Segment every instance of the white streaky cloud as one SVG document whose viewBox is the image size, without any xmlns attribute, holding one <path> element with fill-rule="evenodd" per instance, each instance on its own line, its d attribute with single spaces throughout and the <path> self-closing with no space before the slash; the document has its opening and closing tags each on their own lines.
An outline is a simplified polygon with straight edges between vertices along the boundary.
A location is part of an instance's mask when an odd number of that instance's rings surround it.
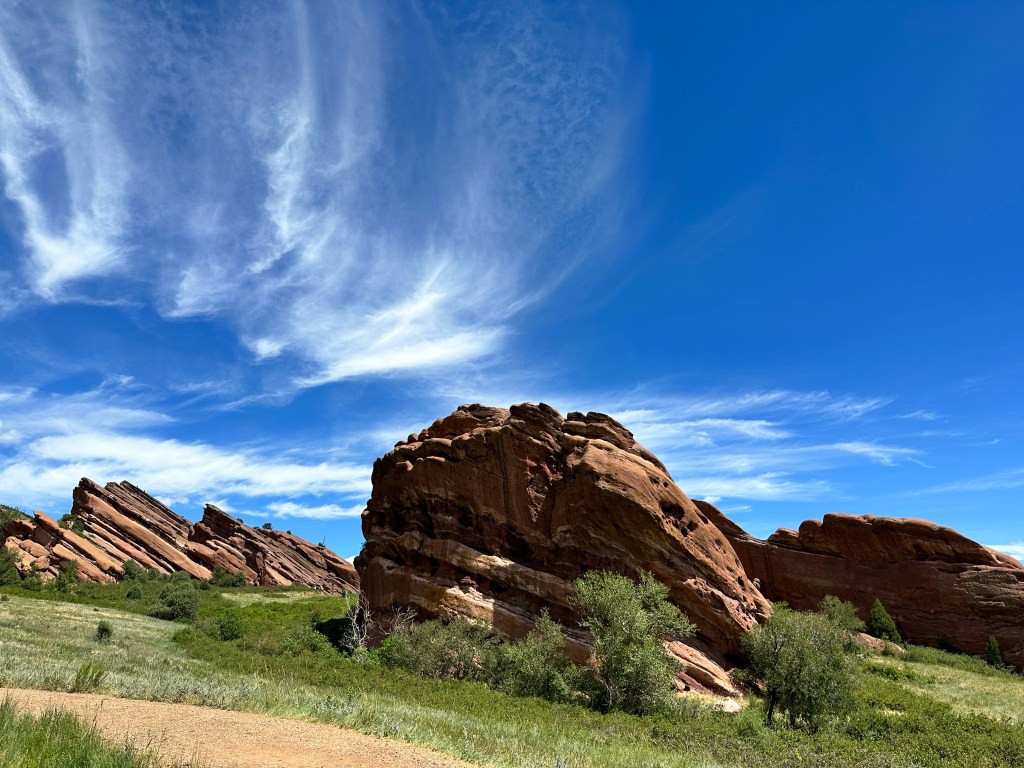
<svg viewBox="0 0 1024 768">
<path fill-rule="evenodd" d="M 897 447 L 859 441 L 837 443 L 832 446 L 837 450 L 867 457 L 886 466 L 895 466 L 900 459 L 913 459 L 920 453 L 916 449 Z"/>
<path fill-rule="evenodd" d="M 6 196 L 17 205 L 24 227 L 23 238 L 30 262 L 29 282 L 37 294 L 49 300 L 62 300 L 65 284 L 84 278 L 106 275 L 122 267 L 130 249 L 124 238 L 129 213 L 128 188 L 131 180 L 130 165 L 111 113 L 114 97 L 106 87 L 124 64 L 109 56 L 117 47 L 113 31 L 89 12 L 89 5 L 75 5 L 64 20 L 23 12 L 28 6 L 10 2 L 0 9 L 0 171 Z M 53 60 L 32 79 L 19 64 L 16 46 L 26 58 L 34 54 L 31 44 L 48 47 Z"/>
<path fill-rule="evenodd" d="M 918 491 L 913 495 L 920 495 L 944 493 L 955 493 L 978 492 L 1024 488 L 1024 468 L 1004 471 L 981 477 L 971 478 L 940 485 Z"/>
<path fill-rule="evenodd" d="M 626 59 L 611 11 L 557 10 L 539 3 L 489 4 L 468 11 L 438 7 L 392 8 L 373 1 L 269 5 L 255 12 L 242 3 L 188 17 L 175 4 L 147 7 L 101 2 L 48 8 L 44 15 L 31 3 L 8 2 L 0 12 L 0 164 L 5 190 L 24 218 L 28 287 L 46 301 L 122 300 L 154 305 L 166 318 L 218 318 L 235 332 L 246 358 L 287 377 L 289 391 L 361 376 L 404 374 L 483 359 L 501 348 L 513 316 L 544 296 L 584 258 L 597 258 L 614 229 L 619 202 L 614 183 L 630 112 L 622 84 Z M 131 259 L 131 281 L 104 280 Z"/>
<path fill-rule="evenodd" d="M 274 518 L 299 518 L 321 520 L 328 520 L 344 518 L 359 518 L 365 508 L 365 503 L 345 507 L 334 504 L 312 506 L 291 502 L 275 502 L 267 505 L 267 509 L 272 512 Z"/>
<path fill-rule="evenodd" d="M 986 545 L 990 548 L 1008 555 L 1024 562 L 1024 541 L 1019 541 L 1017 542 L 1008 544 Z"/>
<path fill-rule="evenodd" d="M 911 412 L 899 415 L 898 418 L 905 419 L 927 421 L 934 421 L 938 419 L 939 415 L 932 411 L 923 409 L 919 409 Z"/>
<path fill-rule="evenodd" d="M 833 492 L 827 481 L 814 479 L 799 480 L 780 473 L 765 473 L 752 476 L 722 476 L 718 477 L 684 476 L 679 483 L 691 498 L 702 499 L 709 496 L 721 499 L 743 499 L 768 501 L 789 500 L 807 500 L 816 499 Z"/>
</svg>

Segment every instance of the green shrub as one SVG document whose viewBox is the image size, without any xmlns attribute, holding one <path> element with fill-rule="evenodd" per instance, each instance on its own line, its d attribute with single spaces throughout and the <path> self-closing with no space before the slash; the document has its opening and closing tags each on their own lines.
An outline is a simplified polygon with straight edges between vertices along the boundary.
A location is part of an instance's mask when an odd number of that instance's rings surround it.
<svg viewBox="0 0 1024 768">
<path fill-rule="evenodd" d="M 986 647 L 986 661 L 991 667 L 1001 668 L 1005 667 L 1003 655 L 998 641 L 996 637 L 991 635 L 987 638 Z"/>
<path fill-rule="evenodd" d="M 26 590 L 33 591 L 41 591 L 43 588 L 43 581 L 34 562 L 30 567 L 29 573 L 22 579 L 21 587 Z"/>
<path fill-rule="evenodd" d="M 433 620 L 399 630 L 384 640 L 378 652 L 384 666 L 403 669 L 426 678 L 447 678 L 461 680 L 487 680 L 493 668 L 497 649 L 497 640 L 486 625 L 463 619 L 455 619 L 447 623 Z"/>
<path fill-rule="evenodd" d="M 881 639 L 898 644 L 902 643 L 901 637 L 895 622 L 879 599 L 876 598 L 872 606 L 870 613 L 870 633 L 874 636 Z"/>
<path fill-rule="evenodd" d="M 17 565 L 20 559 L 18 555 L 15 551 L 0 544 L 0 586 L 4 586 L 20 584 L 22 580 Z"/>
<path fill-rule="evenodd" d="M 190 582 L 193 577 L 187 571 L 177 570 L 170 574 L 169 581 L 174 582 Z"/>
<path fill-rule="evenodd" d="M 109 621 L 101 620 L 98 624 L 96 629 L 95 638 L 97 642 L 104 643 L 110 642 L 113 634 L 113 628 Z"/>
<path fill-rule="evenodd" d="M 69 513 L 62 516 L 58 522 L 58 525 L 62 528 L 69 530 L 77 534 L 83 534 L 85 530 L 84 522 L 71 513 Z"/>
<path fill-rule="evenodd" d="M 270 522 L 266 522 L 262 524 L 262 529 L 267 531 L 272 530 L 272 525 Z"/>
<path fill-rule="evenodd" d="M 850 706 L 854 682 L 852 665 L 844 650 L 845 642 L 844 633 L 828 618 L 820 614 L 795 612 L 782 604 L 777 604 L 769 620 L 744 635 L 741 645 L 748 658 L 748 672 L 758 681 L 765 700 L 765 722 L 770 724 L 777 709 L 788 716 L 791 728 L 801 722 L 811 730 L 815 729 L 823 718 L 844 713 Z"/>
<path fill-rule="evenodd" d="M 154 568 L 148 568 L 145 573 L 145 579 L 148 581 L 155 581 L 160 580 L 161 576 L 160 572 Z"/>
<path fill-rule="evenodd" d="M 215 564 L 212 569 L 212 574 L 209 582 L 218 587 L 225 588 L 232 588 L 245 587 L 248 583 L 244 574 L 240 571 L 232 573 L 227 572 L 221 565 Z"/>
<path fill-rule="evenodd" d="M 23 519 L 28 517 L 21 509 L 8 505 L 0 504 L 0 529 L 1 529 L 14 520 Z"/>
<path fill-rule="evenodd" d="M 865 623 L 860 619 L 857 609 L 852 603 L 843 601 L 833 595 L 826 595 L 819 604 L 819 612 L 831 621 L 840 630 L 853 634 L 862 633 L 865 629 Z"/>
<path fill-rule="evenodd" d="M 152 617 L 168 620 L 183 620 L 190 621 L 195 619 L 198 613 L 199 605 L 199 596 L 195 589 L 187 582 L 178 581 L 170 583 L 162 589 L 159 595 L 159 603 L 151 608 L 148 613 Z"/>
<path fill-rule="evenodd" d="M 665 638 L 679 639 L 693 634 L 694 626 L 668 599 L 668 589 L 649 573 L 642 573 L 638 582 L 618 574 L 604 571 L 591 571 L 575 582 L 574 603 L 581 617 L 581 625 L 593 634 L 597 681 L 602 689 L 596 704 L 605 712 L 618 709 L 639 713 L 646 712 L 665 700 L 674 689 L 674 676 L 679 670 L 678 663 L 664 649 L 662 642 Z"/>
<path fill-rule="evenodd" d="M 515 696 L 534 696 L 557 702 L 566 702 L 581 698 L 581 689 L 585 687 L 584 670 L 573 663 L 567 655 L 565 646 L 566 640 L 561 626 L 544 611 L 534 628 L 523 640 L 500 646 L 492 679 L 493 687 Z"/>
<path fill-rule="evenodd" d="M 129 559 L 122 564 L 123 574 L 123 580 L 137 580 L 143 577 L 145 572 L 142 568 L 136 561 Z"/>
<path fill-rule="evenodd" d="M 78 582 L 78 565 L 76 560 L 66 560 L 61 562 L 58 575 L 53 582 L 53 588 L 60 592 L 65 593 L 70 591 Z"/>
<path fill-rule="evenodd" d="M 142 588 L 137 585 L 133 585 L 133 586 L 129 588 L 125 594 L 125 598 L 128 600 L 140 600 L 143 596 Z"/>
<path fill-rule="evenodd" d="M 97 690 L 102 684 L 106 678 L 107 672 L 104 666 L 98 662 L 89 661 L 82 664 L 78 669 L 75 677 L 71 685 L 71 692 L 92 692 Z"/>
</svg>

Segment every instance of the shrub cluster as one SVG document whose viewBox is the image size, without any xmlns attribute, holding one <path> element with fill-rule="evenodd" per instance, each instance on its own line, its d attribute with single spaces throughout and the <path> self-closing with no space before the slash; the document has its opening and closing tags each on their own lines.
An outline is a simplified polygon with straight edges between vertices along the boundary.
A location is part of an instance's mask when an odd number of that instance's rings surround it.
<svg viewBox="0 0 1024 768">
<path fill-rule="evenodd" d="M 247 586 L 247 582 L 244 575 L 241 571 L 230 573 L 219 564 L 215 564 L 212 569 L 212 574 L 210 579 L 210 583 L 221 588 L 234 588 Z"/>
<path fill-rule="evenodd" d="M 446 623 L 436 620 L 400 628 L 388 637 L 375 654 L 385 666 L 401 668 L 424 677 L 482 681 L 514 695 L 542 697 L 557 702 L 583 701 L 602 711 L 647 712 L 666 701 L 674 688 L 674 677 L 680 667 L 662 646 L 663 639 L 683 637 L 693 632 L 693 625 L 668 599 L 668 590 L 647 572 L 636 582 L 618 574 L 594 571 L 575 582 L 575 604 L 581 617 L 581 625 L 593 635 L 594 664 L 582 666 L 574 664 L 566 653 L 566 639 L 561 627 L 545 613 L 524 640 L 501 644 L 486 625 L 459 619 Z"/>
<path fill-rule="evenodd" d="M 20 584 L 22 580 L 21 575 L 17 567 L 19 559 L 17 553 L 13 550 L 0 545 L 0 586 L 4 586 Z"/>
<path fill-rule="evenodd" d="M 195 619 L 198 614 L 199 606 L 199 596 L 190 581 L 182 580 L 172 580 L 159 592 L 158 603 L 150 608 L 147 614 L 153 617 L 172 621 L 177 620 L 191 621 Z"/>
<path fill-rule="evenodd" d="M 875 599 L 870 612 L 870 633 L 874 636 L 883 640 L 898 644 L 903 642 L 895 622 L 879 599 Z"/>
</svg>

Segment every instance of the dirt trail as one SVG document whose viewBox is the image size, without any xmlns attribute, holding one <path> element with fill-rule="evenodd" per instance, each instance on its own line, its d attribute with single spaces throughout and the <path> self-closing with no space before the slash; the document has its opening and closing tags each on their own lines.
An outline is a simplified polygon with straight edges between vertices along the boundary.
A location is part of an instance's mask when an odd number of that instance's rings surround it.
<svg viewBox="0 0 1024 768">
<path fill-rule="evenodd" d="M 57 707 L 93 724 L 111 741 L 124 743 L 126 739 L 142 749 L 150 749 L 168 760 L 200 768 L 412 768 L 470 768 L 469 764 L 405 743 L 383 739 L 332 726 L 258 714 L 229 711 L 186 705 L 121 699 L 98 695 L 0 688 L 0 700 L 9 699 L 19 710 L 38 714 Z"/>
</svg>

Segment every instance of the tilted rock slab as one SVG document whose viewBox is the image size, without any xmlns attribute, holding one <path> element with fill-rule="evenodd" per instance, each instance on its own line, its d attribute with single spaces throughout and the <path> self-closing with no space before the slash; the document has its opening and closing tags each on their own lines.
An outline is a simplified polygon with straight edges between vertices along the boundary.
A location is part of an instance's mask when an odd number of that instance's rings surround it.
<svg viewBox="0 0 1024 768">
<path fill-rule="evenodd" d="M 645 569 L 669 587 L 671 599 L 697 624 L 696 638 L 669 646 L 688 665 L 682 681 L 690 687 L 723 692 L 734 690 L 725 672 L 728 658 L 738 656 L 740 635 L 769 613 L 771 607 L 750 582 L 728 540 L 674 483 L 663 465 L 624 428 L 606 415 L 571 413 L 565 419 L 549 406 L 522 404 L 508 409 L 466 405 L 396 447 L 374 464 L 372 496 L 361 520 L 366 544 L 356 563 L 363 591 L 371 612 L 383 615 L 398 607 L 413 606 L 423 618 L 459 615 L 488 621 L 503 638 L 518 638 L 530 632 L 542 608 L 571 629 L 577 652 L 585 651 L 586 635 L 579 631 L 571 602 L 574 580 L 590 569 L 605 569 L 636 578 Z"/>
<path fill-rule="evenodd" d="M 960 652 L 984 656 L 987 636 L 996 636 L 1008 663 L 1024 666 L 1024 566 L 1010 556 L 991 550 L 951 529 L 920 519 L 827 514 L 822 521 L 805 521 L 797 531 L 781 529 L 764 541 L 751 536 L 707 502 L 695 501 L 698 507 L 730 540 L 750 578 L 758 578 L 762 593 L 774 601 L 784 601 L 798 610 L 814 610 L 825 595 L 832 594 L 857 606 L 862 619 L 867 620 L 873 600 L 879 598 L 893 617 L 904 639 L 917 644 L 938 646 L 942 637 Z"/>
<path fill-rule="evenodd" d="M 358 578 L 352 565 L 328 549 L 282 531 L 253 528 L 207 504 L 202 520 L 195 525 L 129 482 L 109 483 L 104 487 L 84 477 L 74 491 L 72 513 L 85 526 L 82 534 L 64 528 L 43 512 L 35 512 L 33 518 L 13 521 L 0 532 L 0 544 L 20 553 L 20 569 L 26 573 L 34 565 L 44 578 L 55 577 L 64 561 L 77 561 L 79 578 L 107 584 L 123 577 L 123 564 L 127 559 L 164 574 L 182 570 L 199 579 L 209 579 L 215 564 L 232 573 L 241 572 L 250 584 L 273 587 L 300 584 L 334 594 L 358 591 Z"/>
</svg>

